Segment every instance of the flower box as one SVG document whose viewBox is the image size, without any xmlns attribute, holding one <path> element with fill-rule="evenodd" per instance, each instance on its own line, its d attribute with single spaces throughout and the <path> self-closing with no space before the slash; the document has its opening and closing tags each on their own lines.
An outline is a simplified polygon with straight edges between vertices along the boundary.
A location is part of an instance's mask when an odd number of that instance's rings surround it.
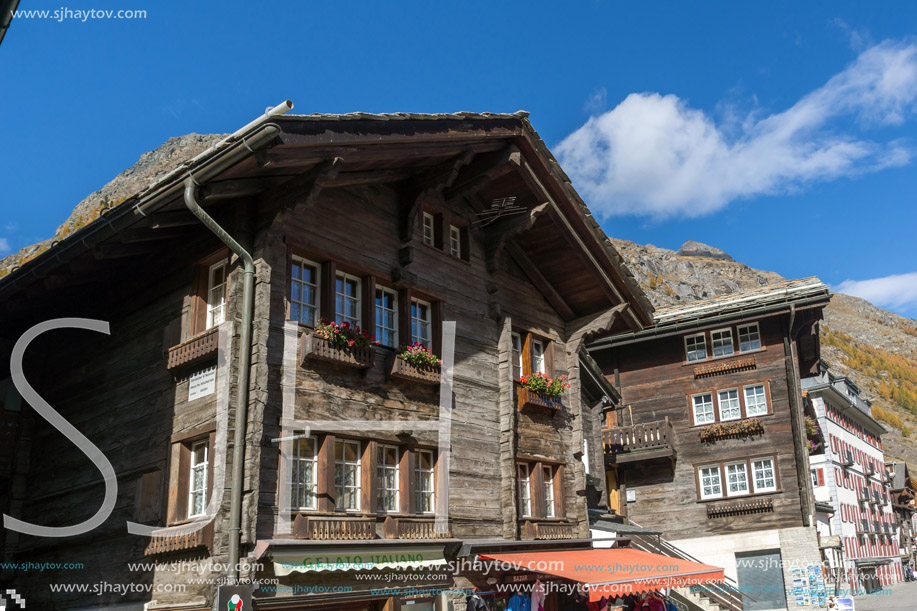
<svg viewBox="0 0 917 611">
<path fill-rule="evenodd" d="M 764 425 L 757 417 L 752 419 L 732 421 L 710 425 L 700 430 L 700 438 L 702 442 L 710 442 L 720 439 L 732 438 L 737 439 L 748 438 L 758 434 L 764 434 Z"/>
<path fill-rule="evenodd" d="M 556 410 L 560 410 L 563 406 L 562 397 L 543 394 L 533 392 L 527 388 L 517 385 L 517 403 L 519 411 L 527 407 L 538 407 Z"/>
<path fill-rule="evenodd" d="M 426 365 L 416 364 L 405 361 L 401 355 L 396 354 L 392 358 L 389 374 L 391 378 L 396 378 L 429 385 L 436 385 L 440 383 L 441 374 L 439 365 Z"/>
<path fill-rule="evenodd" d="M 355 347 L 335 345 L 327 340 L 316 336 L 309 332 L 305 332 L 301 339 L 301 356 L 303 365 L 307 358 L 317 360 L 336 363 L 349 367 L 360 368 L 368 368 L 373 364 L 375 350 L 373 346 Z"/>
</svg>

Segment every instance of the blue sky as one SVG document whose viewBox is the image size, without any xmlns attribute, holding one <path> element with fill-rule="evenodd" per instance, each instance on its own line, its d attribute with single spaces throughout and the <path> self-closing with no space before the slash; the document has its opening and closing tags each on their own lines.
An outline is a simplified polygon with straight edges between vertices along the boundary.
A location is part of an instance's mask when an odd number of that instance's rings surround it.
<svg viewBox="0 0 917 611">
<path fill-rule="evenodd" d="M 15 19 L 0 49 L 0 114 L 5 152 L 0 193 L 0 255 L 51 235 L 77 202 L 170 137 L 187 133 L 232 132 L 274 103 L 290 97 L 299 112 L 375 112 L 530 111 L 533 124 L 556 154 L 611 236 L 675 249 L 688 238 L 716 245 L 751 266 L 795 277 L 813 275 L 910 317 L 917 317 L 917 259 L 914 255 L 917 130 L 917 4 L 844 2 L 693 3 L 537 2 L 191 2 L 128 0 L 63 3 L 22 0 L 19 9 L 146 9 L 145 19 Z"/>
</svg>

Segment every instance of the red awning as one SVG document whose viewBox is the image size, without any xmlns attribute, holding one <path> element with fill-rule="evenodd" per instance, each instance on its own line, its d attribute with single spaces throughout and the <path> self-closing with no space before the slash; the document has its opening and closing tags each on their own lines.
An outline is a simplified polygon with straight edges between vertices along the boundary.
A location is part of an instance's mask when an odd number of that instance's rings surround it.
<svg viewBox="0 0 917 611">
<path fill-rule="evenodd" d="M 582 583 L 589 589 L 590 600 L 596 601 L 602 598 L 651 591 L 666 587 L 681 587 L 711 582 L 724 581 L 724 570 L 718 567 L 628 548 L 565 551 L 504 553 L 480 555 L 481 559 L 501 562 L 523 569 L 564 578 Z"/>
</svg>

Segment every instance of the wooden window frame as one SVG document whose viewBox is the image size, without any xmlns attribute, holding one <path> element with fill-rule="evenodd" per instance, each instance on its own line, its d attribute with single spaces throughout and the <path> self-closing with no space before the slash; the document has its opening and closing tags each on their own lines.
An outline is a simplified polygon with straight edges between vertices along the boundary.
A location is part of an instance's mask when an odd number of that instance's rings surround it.
<svg viewBox="0 0 917 611">
<path fill-rule="evenodd" d="M 364 453 L 367 449 L 365 444 L 360 440 L 345 438 L 336 438 L 333 460 L 333 466 L 331 470 L 332 481 L 334 488 L 335 511 L 342 513 L 357 514 L 362 512 L 365 506 L 363 495 L 366 489 L 364 485 L 363 479 L 366 475 L 366 470 L 362 460 Z M 349 464 L 346 458 L 346 446 L 354 443 L 357 447 L 357 459 L 353 464 L 356 468 L 355 485 L 350 487 L 354 489 L 356 503 L 356 507 L 350 508 L 338 507 L 338 496 L 343 497 L 346 486 L 342 486 L 342 491 L 339 495 L 335 481 L 339 462 L 343 463 L 345 469 Z M 343 459 L 338 461 L 337 457 L 336 446 L 340 442 L 344 448 Z"/>
<path fill-rule="evenodd" d="M 704 332 L 685 335 L 683 340 L 685 351 L 685 361 L 688 363 L 695 363 L 704 361 L 710 358 L 710 352 L 708 348 L 707 334 Z M 698 337 L 702 337 L 704 348 L 704 356 L 699 358 L 690 359 L 691 352 L 697 352 L 696 348 L 692 350 L 688 348 L 688 340 L 697 338 Z"/>
<path fill-rule="evenodd" d="M 362 278 L 341 270 L 336 270 L 333 295 L 334 301 L 334 314 L 333 319 L 340 324 L 347 320 L 342 316 L 338 321 L 339 313 L 337 310 L 337 298 L 340 294 L 345 300 L 354 299 L 344 293 L 339 293 L 337 289 L 337 281 L 343 279 L 345 290 L 348 282 L 353 282 L 356 287 L 356 298 L 355 296 L 356 308 L 355 315 L 352 321 L 348 321 L 353 326 L 360 326 L 362 322 L 363 312 L 363 283 Z"/>
<path fill-rule="evenodd" d="M 738 353 L 740 354 L 758 351 L 763 348 L 763 343 L 760 331 L 759 323 L 757 322 L 740 324 L 736 325 L 736 341 L 738 345 Z M 742 350 L 742 330 L 753 327 L 754 327 L 754 334 L 757 336 L 758 348 L 750 348 L 747 350 Z"/>
<path fill-rule="evenodd" d="M 450 223 L 449 228 L 449 254 L 454 257 L 461 259 L 463 258 L 462 239 L 462 230 L 458 227 Z"/>
<path fill-rule="evenodd" d="M 727 498 L 732 498 L 740 496 L 746 496 L 751 493 L 751 483 L 749 480 L 749 464 L 747 460 L 743 460 L 723 462 L 723 477 L 724 481 L 723 492 Z M 741 464 L 745 487 L 744 491 L 732 493 L 729 489 L 730 485 L 729 476 L 729 468 Z"/>
<path fill-rule="evenodd" d="M 774 492 L 778 491 L 777 465 L 776 458 L 769 456 L 750 458 L 748 462 L 750 469 L 749 475 L 750 481 L 750 488 L 753 494 L 761 494 Z M 758 489 L 756 473 L 754 463 L 757 461 L 766 461 L 764 460 L 770 461 L 774 484 L 775 485 L 771 488 Z M 817 474 L 817 468 L 816 471 L 816 478 Z"/>
<path fill-rule="evenodd" d="M 693 427 L 702 427 L 723 422 L 734 422 L 751 418 L 759 418 L 773 415 L 774 411 L 770 388 L 770 378 L 733 386 L 728 386 L 721 388 L 712 388 L 700 389 L 686 395 L 688 412 Z M 722 419 L 719 393 L 738 389 L 740 412 L 740 418 L 727 420 Z M 753 415 L 748 415 L 745 393 L 745 389 L 759 386 L 764 387 L 766 405 L 767 409 L 766 413 Z M 694 397 L 712 393 L 714 420 L 710 422 L 698 423 L 696 417 L 696 413 L 694 409 Z"/>
<path fill-rule="evenodd" d="M 732 326 L 713 329 L 709 330 L 710 348 L 710 352 L 709 357 L 714 359 L 730 357 L 736 355 L 735 338 Z M 723 333 L 729 333 L 729 346 L 732 351 L 727 354 L 716 354 L 716 340 L 714 338 L 714 334 L 720 334 Z"/>
<path fill-rule="evenodd" d="M 743 390 L 738 387 L 727 387 L 729 388 L 717 389 L 716 392 L 716 406 L 715 421 L 720 422 L 728 422 L 741 420 L 745 417 L 742 402 L 740 395 Z M 721 395 L 723 393 L 734 392 L 736 393 L 736 400 L 738 408 L 738 415 L 733 418 L 723 418 L 723 403 Z"/>
<path fill-rule="evenodd" d="M 402 475 L 401 473 L 403 448 L 396 444 L 377 442 L 375 446 L 376 461 L 375 482 L 373 493 L 376 498 L 376 510 L 378 513 L 389 514 L 401 513 L 402 509 L 402 500 L 401 496 L 402 492 Z M 394 509 L 386 509 L 382 506 L 379 497 L 385 488 L 384 480 L 385 472 L 389 467 L 380 463 L 379 460 L 386 449 L 395 449 L 395 456 L 394 473 L 395 477 L 394 500 Z"/>
<path fill-rule="evenodd" d="M 373 309 L 372 328 L 366 330 L 381 343 L 380 345 L 395 349 L 399 348 L 400 334 L 399 324 L 401 317 L 399 308 L 401 307 L 399 296 L 399 292 L 386 286 L 376 283 L 374 288 Z M 390 311 L 378 303 L 378 295 L 381 291 L 383 295 L 388 294 L 392 296 L 394 308 L 393 327 L 391 331 L 393 335 L 393 342 L 389 344 L 385 342 L 379 332 L 380 326 L 377 321 L 379 310 Z"/>
<path fill-rule="evenodd" d="M 420 515 L 431 515 L 436 512 L 437 490 L 438 481 L 437 472 L 437 466 L 438 458 L 437 453 L 434 449 L 420 448 L 416 448 L 411 451 L 406 453 L 412 454 L 414 459 L 412 485 L 411 493 L 414 505 L 405 512 Z M 432 486 L 430 493 L 430 511 L 421 511 L 421 503 L 418 502 L 418 495 L 423 492 L 419 489 L 420 474 L 427 472 L 420 467 L 420 462 L 417 456 L 422 453 L 430 455 L 430 468 L 429 472 Z"/>
<path fill-rule="evenodd" d="M 767 381 L 745 384 L 741 385 L 740 400 L 744 418 L 760 417 L 769 415 L 773 413 L 773 410 L 770 399 L 769 384 Z M 747 389 L 760 387 L 763 387 L 764 391 L 765 411 L 761 414 L 748 414 Z"/>
<path fill-rule="evenodd" d="M 519 380 L 523 373 L 523 338 L 522 334 L 516 331 L 511 331 L 511 355 L 513 375 L 513 380 Z"/>
<path fill-rule="evenodd" d="M 312 328 L 324 315 L 322 306 L 323 304 L 322 294 L 324 289 L 323 282 L 322 264 L 308 258 L 295 254 L 290 254 L 288 268 L 290 272 L 287 284 L 287 308 L 286 317 L 287 319 Z M 292 295 L 292 290 L 294 281 L 292 273 L 293 266 L 298 266 L 301 271 L 304 266 L 308 266 L 314 268 L 316 274 L 315 283 L 315 304 L 307 307 L 313 307 L 315 312 L 313 323 L 302 322 L 300 319 L 294 319 L 292 313 L 294 301 Z M 308 284 L 303 281 L 302 277 L 295 282 L 302 284 Z M 298 301 L 300 308 L 304 307 L 302 301 Z"/>
<path fill-rule="evenodd" d="M 214 448 L 216 424 L 215 422 L 181 433 L 171 436 L 171 443 L 168 468 L 169 478 L 168 492 L 166 500 L 166 524 L 170 526 L 190 522 L 205 516 L 213 491 Z M 208 464 L 206 478 L 207 488 L 204 514 L 190 515 L 190 484 L 191 454 L 194 444 L 207 442 Z"/>
<path fill-rule="evenodd" d="M 411 321 L 410 330 L 410 334 L 411 344 L 420 343 L 432 349 L 433 345 L 433 337 L 435 333 L 433 321 L 433 304 L 425 300 L 415 296 L 411 296 L 410 303 L 408 310 L 408 315 Z M 418 328 L 422 327 L 421 323 L 426 323 L 429 329 L 430 337 L 426 343 L 417 339 L 424 340 L 422 335 L 415 335 L 414 326 L 414 321 L 418 321 Z M 418 306 L 426 306 L 427 320 L 420 318 L 414 317 L 414 310 L 415 302 Z"/>
<path fill-rule="evenodd" d="M 530 464 L 526 462 L 518 462 L 516 466 L 517 509 L 519 518 L 529 518 L 534 517 L 532 478 Z M 523 494 L 523 491 L 527 492 L 527 503 L 525 502 L 526 498 Z M 523 469 L 525 472 L 525 477 L 523 477 Z"/>
<path fill-rule="evenodd" d="M 226 280 L 224 292 L 225 299 L 224 304 L 225 309 L 224 316 L 228 313 L 229 276 L 231 271 L 229 250 L 222 248 L 197 261 L 193 268 L 193 279 L 190 296 L 190 305 L 187 328 L 183 332 L 183 341 L 203 333 L 211 329 L 207 326 L 208 318 L 208 311 L 210 272 L 212 267 L 221 263 L 226 263 Z"/>
<path fill-rule="evenodd" d="M 555 341 L 547 336 L 523 329 L 514 328 L 511 334 L 516 334 L 521 338 L 522 348 L 520 352 L 521 362 L 521 376 L 530 376 L 534 371 L 534 353 L 533 346 L 535 341 L 539 341 L 543 345 L 544 351 L 544 363 L 545 375 L 552 379 L 556 375 L 554 354 L 555 346 Z M 515 362 L 513 365 L 515 370 Z"/>
<path fill-rule="evenodd" d="M 318 508 L 318 482 L 320 475 L 320 464 L 319 460 L 321 443 L 319 437 L 315 435 L 308 435 L 303 438 L 310 439 L 313 443 L 313 455 L 311 459 L 312 465 L 312 481 L 308 485 L 311 491 L 309 493 L 312 499 L 312 506 L 302 505 L 294 505 L 293 501 L 296 496 L 296 487 L 299 485 L 295 482 L 294 471 L 298 462 L 310 462 L 309 459 L 302 459 L 295 455 L 297 441 L 303 440 L 293 440 L 293 450 L 294 454 L 290 458 L 289 472 L 291 479 L 290 505 L 289 510 L 294 512 L 305 511 L 316 511 Z"/>
<path fill-rule="evenodd" d="M 563 478 L 564 474 L 564 467 L 563 463 L 546 460 L 535 460 L 525 459 L 516 461 L 516 496 L 517 512 L 519 520 L 536 520 L 540 519 L 561 521 L 565 518 Z M 523 489 L 521 473 L 523 469 L 527 470 L 528 476 L 529 514 L 523 514 L 523 499 L 521 493 Z M 544 476 L 546 470 L 550 470 L 551 476 L 550 482 L 551 498 L 550 511 L 548 507 L 547 486 Z"/>
<path fill-rule="evenodd" d="M 707 462 L 694 465 L 696 492 L 696 503 L 707 502 L 777 494 L 783 492 L 779 469 L 778 458 L 776 454 L 761 454 L 745 457 L 725 458 L 717 462 Z M 775 488 L 761 491 L 757 491 L 755 487 L 753 463 L 762 460 L 772 460 Z M 748 489 L 748 493 L 728 494 L 728 488 L 727 473 L 726 466 L 744 462 Z M 709 468 L 717 468 L 720 475 L 720 482 L 721 494 L 717 496 L 703 496 L 701 470 Z"/>
<path fill-rule="evenodd" d="M 689 403 L 691 411 L 692 422 L 694 426 L 707 426 L 717 422 L 717 408 L 714 399 L 716 395 L 716 390 L 706 390 L 690 394 Z M 696 405 L 694 399 L 704 395 L 710 395 L 710 404 L 713 421 L 698 422 L 697 418 Z"/>
<path fill-rule="evenodd" d="M 435 216 L 432 212 L 426 211 L 422 211 L 421 223 L 422 235 L 422 243 L 435 248 L 435 229 L 436 225 L 435 220 Z M 429 237 L 428 234 L 428 227 L 429 229 Z"/>
</svg>

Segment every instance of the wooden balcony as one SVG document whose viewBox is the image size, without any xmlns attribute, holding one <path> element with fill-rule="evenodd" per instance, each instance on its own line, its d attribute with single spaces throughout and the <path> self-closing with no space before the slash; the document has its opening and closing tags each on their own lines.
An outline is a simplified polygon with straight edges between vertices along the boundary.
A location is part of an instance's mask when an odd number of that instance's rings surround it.
<svg viewBox="0 0 917 611">
<path fill-rule="evenodd" d="M 162 530 L 163 534 L 153 534 L 144 550 L 144 555 L 149 556 L 180 552 L 204 548 L 211 550 L 213 535 L 213 525 L 212 521 L 197 530 L 192 530 L 192 525 L 189 524 L 187 530 L 182 531 L 181 527 L 173 527 L 168 530 Z"/>
<path fill-rule="evenodd" d="M 211 329 L 169 349 L 167 353 L 167 369 L 171 371 L 187 366 L 193 365 L 215 356 L 218 349 L 218 328 L 215 327 Z"/>
<path fill-rule="evenodd" d="M 401 379 L 422 384 L 434 386 L 440 384 L 440 366 L 433 366 L 417 365 L 407 362 L 399 355 L 394 355 L 389 370 L 389 376 L 392 378 Z"/>
<path fill-rule="evenodd" d="M 300 513 L 295 516 L 293 523 L 293 534 L 295 538 L 315 540 L 367 540 L 376 538 L 376 519 L 372 517 L 318 516 L 310 516 Z"/>
<path fill-rule="evenodd" d="M 517 395 L 517 406 L 519 410 L 532 407 L 558 411 L 563 408 L 562 397 L 542 394 L 533 392 L 517 383 L 516 387 Z"/>
<path fill-rule="evenodd" d="M 406 518 L 389 516 L 385 518 L 383 526 L 384 535 L 386 539 L 429 539 L 452 538 L 451 523 L 447 523 L 445 532 L 436 533 L 435 522 L 435 518 Z"/>
<path fill-rule="evenodd" d="M 335 345 L 325 339 L 318 337 L 307 331 L 303 333 L 301 340 L 301 361 L 304 365 L 307 359 L 311 359 L 339 364 L 343 366 L 357 368 L 369 368 L 373 362 L 375 351 L 372 345 L 361 348 L 355 348 Z"/>
<path fill-rule="evenodd" d="M 574 529 L 572 524 L 563 522 L 549 521 L 525 520 L 523 524 L 522 533 L 522 539 L 527 540 L 568 540 L 574 538 Z"/>
<path fill-rule="evenodd" d="M 674 446 L 675 437 L 673 428 L 667 417 L 665 420 L 644 424 L 603 429 L 602 434 L 605 458 L 607 463 L 617 464 L 661 458 L 669 458 L 674 461 L 676 454 Z"/>
</svg>

